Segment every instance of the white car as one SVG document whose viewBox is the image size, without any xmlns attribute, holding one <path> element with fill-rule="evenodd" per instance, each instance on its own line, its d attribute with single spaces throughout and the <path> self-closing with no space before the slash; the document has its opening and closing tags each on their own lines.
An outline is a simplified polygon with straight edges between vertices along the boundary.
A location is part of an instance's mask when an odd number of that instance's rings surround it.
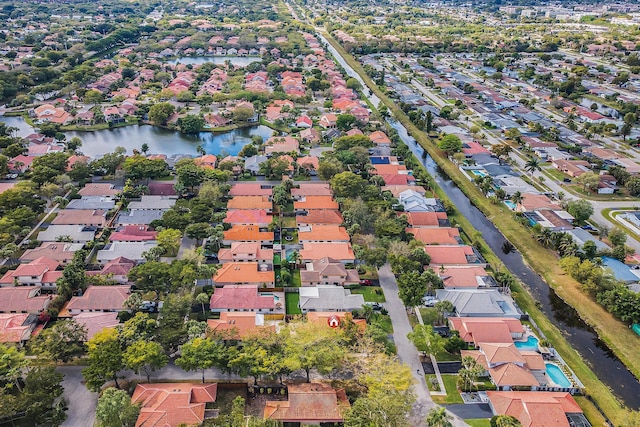
<svg viewBox="0 0 640 427">
<path fill-rule="evenodd" d="M 428 307 L 433 307 L 439 300 L 436 298 L 432 296 L 426 296 L 423 300 L 425 306 Z"/>
</svg>

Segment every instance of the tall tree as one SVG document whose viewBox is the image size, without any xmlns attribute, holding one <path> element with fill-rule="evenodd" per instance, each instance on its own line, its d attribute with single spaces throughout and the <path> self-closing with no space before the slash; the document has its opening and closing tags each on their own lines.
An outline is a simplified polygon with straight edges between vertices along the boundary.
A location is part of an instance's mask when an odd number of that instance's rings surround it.
<svg viewBox="0 0 640 427">
<path fill-rule="evenodd" d="M 418 350 L 423 352 L 426 354 L 432 354 L 434 355 L 443 350 L 444 346 L 444 341 L 442 337 L 434 331 L 432 326 L 428 325 L 415 325 L 413 331 L 408 334 L 408 338 L 411 340 Z"/>
<path fill-rule="evenodd" d="M 453 425 L 450 421 L 452 417 L 448 415 L 444 407 L 435 407 L 430 410 L 426 418 L 426 422 L 427 426 L 432 427 L 453 427 Z"/>
<path fill-rule="evenodd" d="M 202 374 L 202 382 L 205 383 L 205 370 L 216 366 L 220 367 L 221 363 L 224 359 L 224 355 L 225 349 L 223 345 L 213 340 L 205 338 L 197 337 L 181 346 L 181 355 L 175 360 L 176 365 L 187 371 L 197 370 L 201 370 Z"/>
<path fill-rule="evenodd" d="M 59 320 L 51 327 L 43 330 L 30 344 L 32 352 L 42 357 L 56 361 L 67 362 L 76 357 L 83 355 L 86 350 L 84 343 L 87 339 L 87 331 L 85 327 L 72 319 L 66 320 Z"/>
<path fill-rule="evenodd" d="M 126 367 L 133 370 L 137 375 L 141 370 L 144 371 L 147 377 L 147 382 L 150 382 L 150 373 L 165 366 L 168 361 L 167 357 L 164 352 L 162 346 L 156 342 L 139 340 L 130 345 L 123 354 L 123 361 Z"/>
<path fill-rule="evenodd" d="M 103 391 L 98 400 L 96 408 L 96 413 L 97 427 L 134 427 L 138 418 L 140 407 L 131 403 L 131 398 L 126 391 L 110 387 Z"/>
<path fill-rule="evenodd" d="M 86 382 L 87 388 L 92 391 L 99 391 L 102 386 L 108 381 L 113 380 L 117 388 L 119 388 L 117 373 L 124 368 L 123 362 L 122 353 L 117 330 L 113 329 L 105 329 L 95 334 L 93 338 L 87 342 L 88 354 L 88 366 L 82 372 Z"/>
</svg>

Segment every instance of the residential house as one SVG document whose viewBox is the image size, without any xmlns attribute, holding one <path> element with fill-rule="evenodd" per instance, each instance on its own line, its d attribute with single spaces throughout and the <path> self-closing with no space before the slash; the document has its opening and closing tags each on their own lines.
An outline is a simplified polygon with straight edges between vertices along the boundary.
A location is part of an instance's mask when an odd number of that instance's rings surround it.
<svg viewBox="0 0 640 427">
<path fill-rule="evenodd" d="M 410 189 L 401 192 L 398 197 L 398 203 L 403 206 L 405 212 L 429 212 L 444 211 L 444 208 L 440 200 L 435 198 L 428 198 L 419 192 Z"/>
<path fill-rule="evenodd" d="M 283 310 L 283 303 L 278 296 L 271 293 L 265 295 L 260 292 L 258 286 L 254 285 L 227 285 L 221 288 L 216 288 L 210 300 L 210 310 L 213 312 L 247 312 L 270 313 Z"/>
<path fill-rule="evenodd" d="M 82 296 L 73 296 L 66 307 L 69 313 L 73 315 L 85 312 L 119 312 L 125 310 L 124 303 L 131 294 L 131 285 L 116 285 L 114 286 L 89 286 Z"/>
<path fill-rule="evenodd" d="M 488 274 L 483 267 L 475 265 L 455 265 L 447 266 L 441 265 L 440 267 L 434 266 L 430 267 L 442 280 L 445 289 L 476 289 L 483 288 L 498 287 L 498 284 L 493 277 Z"/>
<path fill-rule="evenodd" d="M 381 191 L 388 191 L 394 196 L 392 197 L 398 198 L 401 193 L 407 190 L 411 190 L 418 193 L 423 196 L 426 194 L 426 190 L 423 186 L 409 185 L 388 185 L 390 186 L 384 185 L 386 186 L 381 187 Z"/>
<path fill-rule="evenodd" d="M 502 294 L 495 289 L 475 289 L 471 290 L 459 289 L 438 289 L 436 292 L 436 298 L 441 301 L 448 300 L 454 305 L 456 315 L 460 317 L 512 317 L 517 319 L 521 319 L 521 313 L 510 296 Z"/>
<path fill-rule="evenodd" d="M 21 264 L 14 270 L 8 270 L 0 280 L 0 286 L 38 286 L 44 289 L 55 289 L 57 280 L 62 276 L 62 271 L 56 271 L 59 265 L 58 261 L 45 257 L 41 257 L 25 264 Z"/>
<path fill-rule="evenodd" d="M 135 242 L 156 240 L 157 232 L 152 230 L 147 225 L 126 225 L 117 228 L 116 230 L 109 235 L 109 241 L 114 242 L 120 241 L 121 242 Z"/>
<path fill-rule="evenodd" d="M 176 427 L 188 425 L 201 425 L 206 419 L 213 418 L 217 412 L 207 410 L 208 406 L 217 400 L 217 384 L 167 383 L 155 383 L 151 384 L 138 384 L 131 399 L 132 404 L 140 406 L 140 411 L 135 427 L 157 426 L 168 427 Z"/>
<path fill-rule="evenodd" d="M 353 263 L 355 259 L 354 253 L 350 243 L 334 242 L 310 242 L 306 243 L 303 243 L 303 249 L 299 251 L 301 259 L 305 262 L 313 262 L 327 257 L 345 264 Z"/>
<path fill-rule="evenodd" d="M 117 195 L 120 191 L 115 188 L 113 184 L 107 183 L 89 183 L 78 191 L 78 194 L 83 197 L 88 197 L 92 196 L 99 197 L 111 197 Z"/>
<path fill-rule="evenodd" d="M 463 243 L 459 233 L 459 229 L 450 227 L 434 227 L 432 228 L 407 228 L 406 232 L 413 234 L 415 239 L 427 245 L 457 245 Z"/>
<path fill-rule="evenodd" d="M 37 315 L 26 313 L 0 313 L 0 343 L 20 344 L 21 345 L 28 341 L 37 324 Z"/>
<path fill-rule="evenodd" d="M 97 251 L 97 260 L 100 265 L 104 265 L 111 261 L 120 257 L 124 257 L 141 264 L 144 260 L 143 254 L 148 251 L 157 246 L 156 241 L 144 241 L 140 242 L 136 241 L 137 242 L 110 242 L 101 250 Z"/>
<path fill-rule="evenodd" d="M 549 229 L 553 231 L 562 231 L 574 229 L 572 223 L 574 219 L 568 212 L 562 210 L 540 209 L 532 212 L 526 212 L 525 215 L 530 222 L 534 224 L 539 224 L 542 228 Z"/>
<path fill-rule="evenodd" d="M 135 209 L 137 210 L 125 211 L 121 211 L 118 215 L 115 222 L 117 227 L 136 226 L 149 226 L 153 221 L 161 219 L 165 211 L 163 210 L 143 210 Z"/>
<path fill-rule="evenodd" d="M 632 175 L 636 175 L 640 174 L 640 164 L 637 163 L 631 159 L 627 158 L 617 158 L 619 159 L 612 160 L 612 162 L 619 166 L 622 166 L 626 171 Z"/>
<path fill-rule="evenodd" d="M 369 137 L 373 143 L 377 146 L 382 147 L 390 147 L 391 143 L 391 141 L 387 135 L 384 132 L 380 131 L 375 131 L 369 135 Z"/>
<path fill-rule="evenodd" d="M 581 175 L 590 171 L 590 166 L 589 162 L 584 161 L 580 160 L 569 160 L 560 159 L 552 161 L 553 166 L 557 169 L 571 177 L 576 177 Z"/>
<path fill-rule="evenodd" d="M 428 245 L 424 247 L 425 252 L 429 255 L 431 260 L 429 264 L 433 266 L 440 266 L 472 264 L 485 265 L 485 261 L 476 249 L 467 245 L 440 245 L 430 246 Z"/>
<path fill-rule="evenodd" d="M 242 262 L 256 262 L 260 264 L 266 264 L 270 266 L 273 264 L 274 253 L 273 249 L 264 249 L 259 242 L 233 242 L 230 248 L 221 248 L 218 253 L 218 258 L 221 263 Z"/>
<path fill-rule="evenodd" d="M 300 138 L 305 142 L 312 144 L 317 144 L 321 142 L 322 136 L 318 130 L 313 128 L 309 128 L 307 129 L 303 129 L 299 134 Z"/>
<path fill-rule="evenodd" d="M 299 147 L 299 141 L 292 137 L 287 136 L 285 137 L 272 137 L 268 139 L 265 143 L 265 155 L 269 156 L 278 153 L 289 153 L 293 152 L 298 153 L 300 152 Z"/>
<path fill-rule="evenodd" d="M 340 423 L 344 422 L 344 413 L 350 406 L 348 399 L 344 390 L 335 390 L 330 385 L 322 383 L 303 383 L 299 384 L 289 384 L 287 388 L 288 401 L 266 401 L 264 409 L 264 419 L 275 420 L 285 423 L 294 423 L 308 425 L 316 425 Z"/>
<path fill-rule="evenodd" d="M 294 200 L 298 200 L 303 197 L 310 196 L 332 196 L 333 193 L 329 184 L 325 182 L 300 182 L 297 187 L 291 188 L 291 194 Z"/>
<path fill-rule="evenodd" d="M 516 340 L 521 340 L 525 335 L 525 330 L 519 319 L 510 318 L 491 318 L 449 317 L 448 320 L 450 328 L 459 332 L 460 338 L 470 345 L 476 348 L 482 343 L 511 343 Z"/>
<path fill-rule="evenodd" d="M 130 271 L 137 263 L 134 261 L 124 257 L 118 257 L 106 263 L 100 271 L 88 271 L 87 275 L 98 274 L 107 277 L 109 280 L 124 284 L 128 282 L 128 275 Z"/>
<path fill-rule="evenodd" d="M 229 312 L 225 311 L 220 313 L 220 319 L 207 319 L 207 325 L 214 334 L 220 334 L 231 339 L 244 339 L 250 336 L 266 331 L 275 333 L 275 325 L 267 326 L 265 323 L 264 314 L 255 312 Z"/>
<path fill-rule="evenodd" d="M 167 210 L 174 206 L 176 202 L 176 197 L 143 195 L 140 199 L 140 201 L 131 201 L 128 206 L 129 211 L 136 210 Z"/>
<path fill-rule="evenodd" d="M 39 313 L 47 309 L 54 296 L 49 295 L 41 295 L 41 286 L 32 286 L 24 287 L 20 286 L 18 287 L 4 287 L 0 288 L 0 313 Z"/>
<path fill-rule="evenodd" d="M 339 211 L 335 210 L 321 210 L 317 209 L 308 211 L 307 215 L 297 215 L 296 220 L 298 227 L 303 227 L 312 225 L 317 224 L 336 225 L 340 225 L 345 221 Z"/>
<path fill-rule="evenodd" d="M 362 334 L 366 328 L 366 319 L 354 319 L 350 312 L 306 312 L 307 322 L 325 325 L 328 327 L 335 328 L 339 327 L 343 322 L 349 321 L 353 322 Z"/>
<path fill-rule="evenodd" d="M 110 197 L 94 196 L 83 196 L 79 199 L 72 199 L 68 204 L 65 209 L 97 210 L 109 211 L 115 207 L 115 200 Z"/>
<path fill-rule="evenodd" d="M 404 212 L 397 214 L 406 217 L 409 225 L 414 228 L 433 227 L 450 227 L 450 225 L 446 212 L 442 211 L 443 212 Z"/>
<path fill-rule="evenodd" d="M 242 209 L 246 210 L 249 209 L 261 209 L 267 212 L 272 212 L 273 204 L 269 196 L 250 195 L 252 196 L 235 196 L 227 202 L 227 210 Z"/>
<path fill-rule="evenodd" d="M 319 209 L 324 210 L 338 210 L 339 206 L 337 202 L 333 200 L 332 196 L 302 196 L 294 199 L 294 210 L 299 211 L 307 210 L 306 211 Z"/>
<path fill-rule="evenodd" d="M 44 242 L 62 242 L 85 243 L 93 240 L 97 231 L 97 227 L 93 226 L 75 225 L 51 225 L 44 230 L 38 232 L 37 237 L 38 240 Z"/>
<path fill-rule="evenodd" d="M 260 263 L 253 261 L 245 262 L 230 262 L 223 264 L 221 268 L 217 270 L 213 278 L 214 284 L 219 287 L 229 285 L 253 285 L 263 287 L 274 287 L 275 277 L 274 271 L 269 269 L 269 265 Z M 240 258 L 247 258 L 249 254 L 241 254 Z"/>
<path fill-rule="evenodd" d="M 335 129 L 337 126 L 337 117 L 335 114 L 331 113 L 326 113 L 321 116 L 319 123 L 322 128 L 327 129 Z"/>
<path fill-rule="evenodd" d="M 549 383 L 545 370 L 545 363 L 541 355 L 534 351 L 519 351 L 513 343 L 479 343 L 479 350 L 461 350 L 461 357 L 469 356 L 475 359 L 486 371 L 491 380 L 499 390 L 507 391 L 513 389 L 534 391 L 541 386 L 546 387 Z"/>
<path fill-rule="evenodd" d="M 95 335 L 97 333 L 105 329 L 115 329 L 119 324 L 118 313 L 114 311 L 115 312 L 82 312 L 74 316 L 73 320 L 87 330 L 87 340 L 92 339 Z"/>
<path fill-rule="evenodd" d="M 207 154 L 202 156 L 195 159 L 194 158 L 194 163 L 199 166 L 206 168 L 213 169 L 215 169 L 217 161 L 217 156 L 216 156 L 212 154 Z"/>
<path fill-rule="evenodd" d="M 353 294 L 342 286 L 326 285 L 304 287 L 300 288 L 299 293 L 299 307 L 303 313 L 316 311 L 325 312 L 331 312 L 335 311 L 342 312 L 348 311 L 351 312 L 358 309 L 361 309 L 365 302 L 363 296 L 359 294 Z"/>
<path fill-rule="evenodd" d="M 36 248 L 26 250 L 20 258 L 21 262 L 30 262 L 42 257 L 50 258 L 64 265 L 72 260 L 75 252 L 79 250 L 82 250 L 84 245 L 80 243 L 47 242 Z"/>
<path fill-rule="evenodd" d="M 223 245 L 230 245 L 234 242 L 256 242 L 262 244 L 272 244 L 274 239 L 274 232 L 268 231 L 265 226 L 262 230 L 259 226 L 253 225 L 233 225 L 230 229 L 223 232 Z"/>
<path fill-rule="evenodd" d="M 260 165 L 265 162 L 268 158 L 262 155 L 258 155 L 254 156 L 245 158 L 244 169 L 250 172 L 254 175 L 260 174 Z"/>
<path fill-rule="evenodd" d="M 57 212 L 56 216 L 51 223 L 53 225 L 83 225 L 103 228 L 106 224 L 106 211 L 102 210 L 86 210 L 74 209 L 70 210 L 66 209 L 62 209 Z"/>
<path fill-rule="evenodd" d="M 224 222 L 234 225 L 252 225 L 258 227 L 267 227 L 272 221 L 272 217 L 263 209 L 239 209 L 237 210 L 231 210 L 227 212 Z"/>
<path fill-rule="evenodd" d="M 345 228 L 334 224 L 315 224 L 307 226 L 300 226 L 298 230 L 298 239 L 301 244 L 312 242 L 342 242 L 346 243 L 350 241 L 350 237 Z"/>
<path fill-rule="evenodd" d="M 328 257 L 322 258 L 305 263 L 305 269 L 300 271 L 301 282 L 303 286 L 332 285 L 341 286 L 358 285 L 360 280 L 357 270 L 351 269 L 346 269 L 344 265 L 338 260 Z"/>
<path fill-rule="evenodd" d="M 582 410 L 570 393 L 542 391 L 533 392 L 529 391 L 488 391 L 487 395 L 492 412 L 496 415 L 507 415 L 515 417 L 523 427 L 568 427 L 573 426 L 592 427 L 584 415 Z"/>
</svg>

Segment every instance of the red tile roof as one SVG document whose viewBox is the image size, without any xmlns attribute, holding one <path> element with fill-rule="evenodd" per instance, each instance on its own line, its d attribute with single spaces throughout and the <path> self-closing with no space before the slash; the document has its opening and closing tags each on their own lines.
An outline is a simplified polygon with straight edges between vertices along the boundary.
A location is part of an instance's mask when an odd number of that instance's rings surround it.
<svg viewBox="0 0 640 427">
<path fill-rule="evenodd" d="M 109 241 L 141 241 L 156 240 L 157 232 L 151 230 L 145 226 L 131 225 L 127 225 L 120 228 L 109 236 Z"/>
<path fill-rule="evenodd" d="M 216 288 L 210 300 L 210 305 L 211 309 L 228 310 L 244 310 L 251 311 L 275 309 L 275 301 L 273 296 L 263 296 L 258 293 L 258 286 L 252 285 L 227 285 L 221 288 Z"/>
<path fill-rule="evenodd" d="M 310 210 L 306 216 L 296 216 L 296 220 L 298 224 L 333 224 L 338 225 L 342 224 L 344 220 L 339 212 L 334 210 L 319 210 Z"/>
<path fill-rule="evenodd" d="M 553 392 L 535 391 L 531 392 L 523 391 L 488 391 L 487 395 L 496 414 L 513 416 L 519 420 L 523 427 L 569 427 L 569 423 L 565 414 L 580 414 L 583 412 L 572 396 L 568 393 L 562 392 Z"/>
<path fill-rule="evenodd" d="M 200 425 L 205 419 L 206 403 L 215 402 L 217 395 L 217 384 L 162 383 L 153 384 L 138 384 L 132 396 L 132 403 L 141 405 L 140 413 L 135 427 L 176 427 L 182 425 Z"/>
<path fill-rule="evenodd" d="M 439 227 L 439 220 L 446 220 L 447 216 L 446 212 L 403 212 L 398 215 L 406 215 L 409 224 L 413 227 Z"/>
<path fill-rule="evenodd" d="M 119 285 L 115 286 L 89 286 L 82 297 L 72 297 L 66 308 L 70 311 L 73 310 L 94 311 L 109 310 L 118 311 L 123 310 L 123 303 L 130 295 L 130 290 L 131 286 L 127 285 Z"/>
<path fill-rule="evenodd" d="M 230 336 L 237 339 L 243 339 L 254 334 L 262 330 L 275 333 L 275 326 L 265 326 L 259 322 L 265 318 L 261 315 L 254 312 L 222 312 L 219 319 L 208 319 L 207 324 L 213 332 L 221 332 L 234 333 Z"/>
<path fill-rule="evenodd" d="M 32 326 L 31 324 L 23 325 L 29 316 L 29 313 L 22 313 L 18 314 L 14 313 L 0 313 L 0 343 L 19 343 L 28 340 L 30 337 Z"/>
<path fill-rule="evenodd" d="M 27 287 L 10 287 L 0 288 L 0 313 L 15 312 L 37 313 L 47 308 L 52 298 L 51 296 L 41 296 L 39 295 L 41 287 L 37 286 L 29 286 Z"/>
<path fill-rule="evenodd" d="M 274 233 L 267 231 L 260 231 L 260 228 L 256 225 L 234 225 L 228 230 L 224 231 L 224 240 L 233 241 L 272 241 L 274 238 Z"/>
<path fill-rule="evenodd" d="M 266 211 L 262 209 L 244 209 L 242 210 L 232 210 L 227 212 L 227 215 L 224 221 L 231 224 L 258 225 L 267 225 L 272 222 L 272 217 L 268 215 Z"/>
<path fill-rule="evenodd" d="M 339 423 L 343 421 L 343 417 L 342 412 L 350 406 L 344 390 L 335 390 L 330 385 L 321 383 L 306 383 L 302 384 L 288 384 L 288 401 L 267 401 L 264 410 L 264 418 L 267 419 L 279 420 L 285 422 L 295 422 L 317 424 L 321 422 L 335 422 Z"/>
<path fill-rule="evenodd" d="M 115 328 L 119 323 L 117 318 L 118 312 L 83 312 L 73 317 L 73 320 L 87 329 L 87 339 L 89 340 L 98 332 L 108 328 Z"/>
</svg>

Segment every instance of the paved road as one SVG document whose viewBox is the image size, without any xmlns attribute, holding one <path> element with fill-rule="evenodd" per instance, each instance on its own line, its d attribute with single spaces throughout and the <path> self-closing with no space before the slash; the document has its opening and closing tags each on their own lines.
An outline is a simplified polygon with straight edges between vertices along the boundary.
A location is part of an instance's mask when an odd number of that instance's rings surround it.
<svg viewBox="0 0 640 427">
<path fill-rule="evenodd" d="M 64 388 L 63 396 L 68 405 L 67 418 L 61 427 L 93 427 L 95 420 L 95 412 L 98 394 L 89 391 L 85 386 L 83 382 L 82 372 L 83 366 L 61 366 L 56 369 L 65 375 L 62 384 Z"/>
<path fill-rule="evenodd" d="M 390 268 L 389 264 L 386 264 L 378 270 L 379 276 L 379 281 L 384 293 L 386 300 L 385 307 L 388 311 L 391 318 L 394 331 L 393 336 L 397 349 L 397 353 L 401 361 L 409 366 L 416 381 L 414 391 L 417 397 L 417 401 L 414 405 L 414 416 L 417 421 L 415 425 L 424 425 L 424 420 L 429 410 L 437 405 L 432 401 L 424 375 L 424 372 L 418 356 L 418 351 L 412 343 L 407 339 L 407 334 L 412 330 L 405 307 L 398 296 L 398 289 L 396 280 Z M 455 427 L 468 425 L 461 419 L 455 416 L 452 421 Z"/>
</svg>

